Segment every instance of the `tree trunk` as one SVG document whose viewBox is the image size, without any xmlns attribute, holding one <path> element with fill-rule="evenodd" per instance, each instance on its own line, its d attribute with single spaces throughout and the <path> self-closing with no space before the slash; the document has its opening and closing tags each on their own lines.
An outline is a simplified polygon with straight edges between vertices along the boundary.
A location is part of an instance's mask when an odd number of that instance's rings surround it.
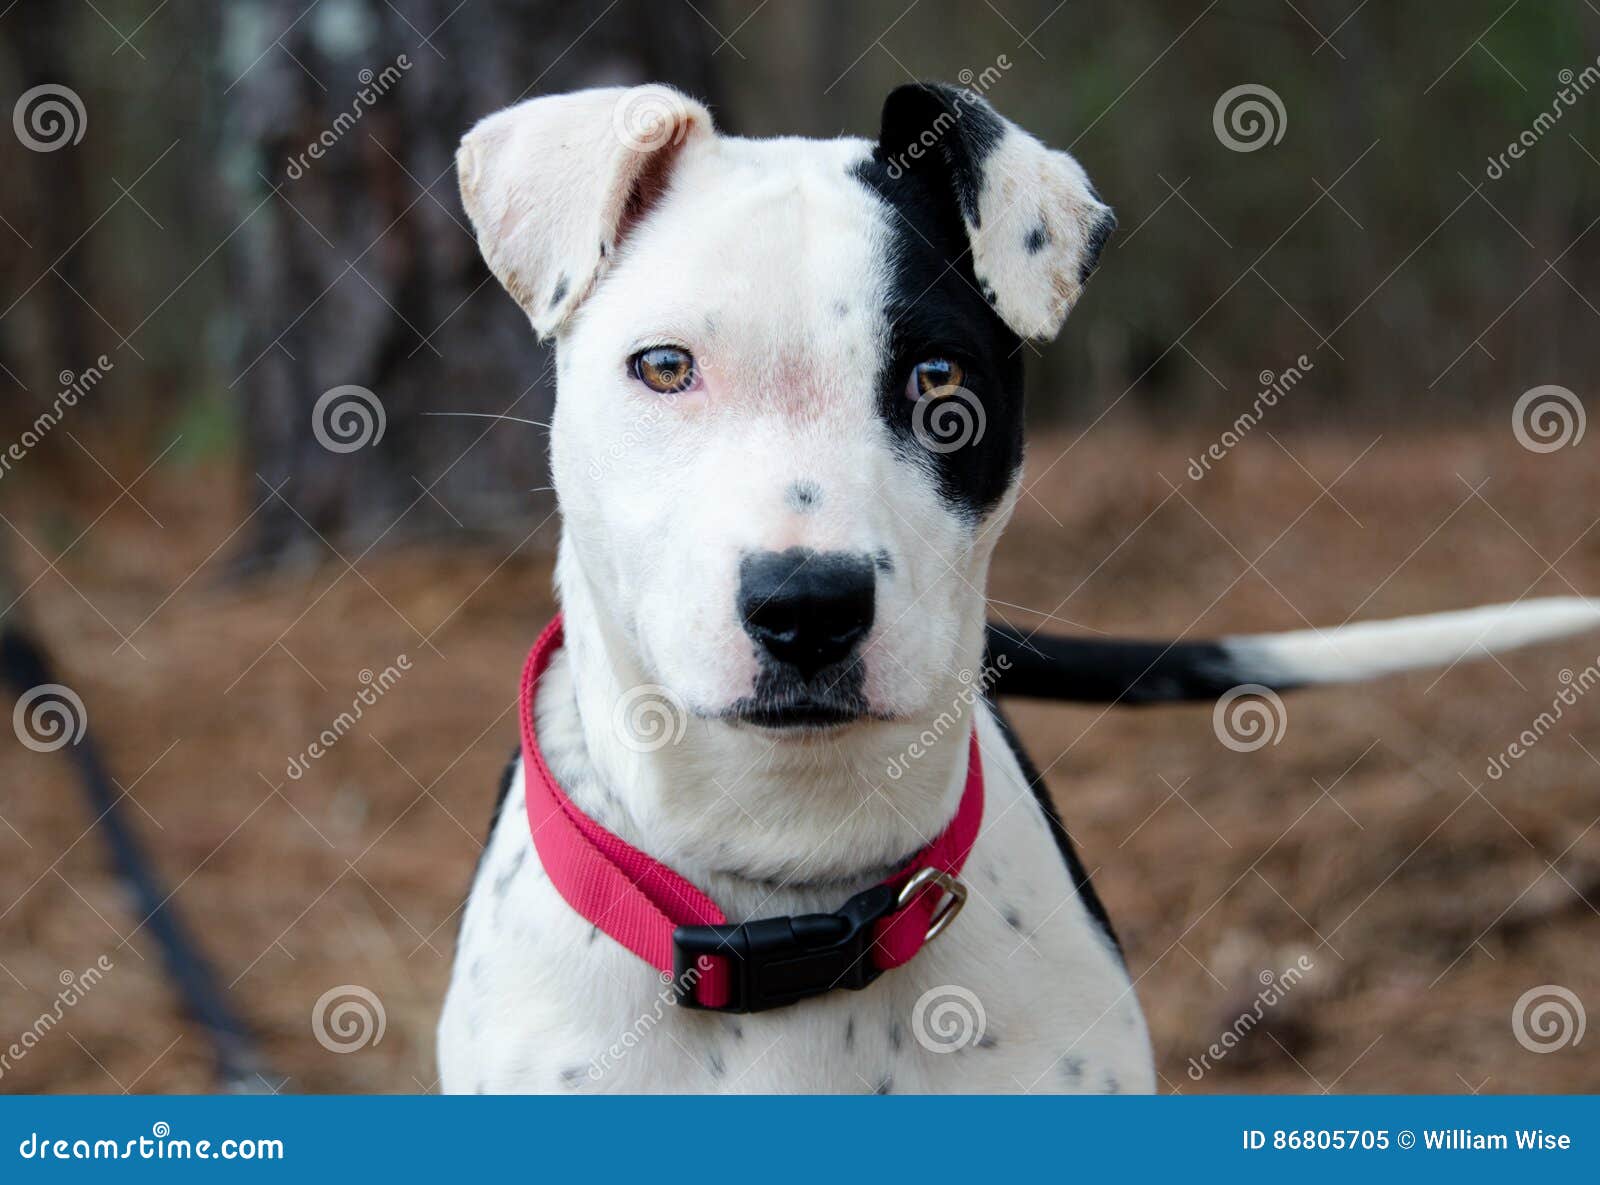
<svg viewBox="0 0 1600 1185">
<path fill-rule="evenodd" d="M 688 6 L 624 0 L 608 7 L 530 0 L 460 8 L 450 0 L 331 0 L 310 11 L 285 0 L 231 6 L 224 44 L 242 47 L 224 66 L 228 106 L 219 157 L 235 186 L 238 230 L 230 245 L 242 330 L 232 389 L 242 400 L 251 501 L 261 501 L 249 558 L 268 564 L 317 543 L 312 530 L 344 549 L 434 531 L 481 530 L 521 538 L 548 514 L 549 500 L 530 491 L 546 484 L 546 431 L 526 424 L 428 415 L 467 412 L 548 421 L 553 395 L 550 352 L 537 345 L 525 318 L 483 267 L 458 195 L 452 159 L 460 136 L 475 120 L 523 97 L 590 86 L 661 80 L 711 100 L 714 35 Z"/>
</svg>

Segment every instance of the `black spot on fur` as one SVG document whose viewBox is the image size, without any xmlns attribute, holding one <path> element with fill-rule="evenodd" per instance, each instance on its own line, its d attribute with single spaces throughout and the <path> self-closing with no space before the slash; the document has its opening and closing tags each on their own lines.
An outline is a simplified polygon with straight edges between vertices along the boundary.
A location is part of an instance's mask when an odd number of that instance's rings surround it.
<svg viewBox="0 0 1600 1185">
<path fill-rule="evenodd" d="M 1008 927 L 1019 933 L 1022 931 L 1022 924 L 1020 915 L 1016 909 L 1007 906 L 1003 913 L 1003 918 Z"/>
<path fill-rule="evenodd" d="M 1042 220 L 1029 231 L 1024 240 L 1024 248 L 1029 255 L 1035 255 L 1042 251 L 1051 240 L 1050 232 Z"/>
<path fill-rule="evenodd" d="M 581 1067 L 567 1067 L 560 1072 L 560 1078 L 563 1086 L 569 1089 L 575 1089 L 585 1070 Z"/>
<path fill-rule="evenodd" d="M 501 875 L 496 878 L 493 885 L 493 893 L 498 898 L 503 898 L 510 885 L 522 868 L 526 860 L 529 848 L 523 847 L 517 851 L 509 868 Z"/>
<path fill-rule="evenodd" d="M 879 549 L 873 556 L 875 566 L 879 572 L 885 575 L 892 575 L 895 570 L 894 562 L 887 549 Z"/>
<path fill-rule="evenodd" d="M 796 481 L 789 486 L 787 492 L 787 500 L 790 508 L 798 512 L 805 512 L 813 509 L 820 498 L 820 490 L 815 483 L 807 481 Z"/>
<path fill-rule="evenodd" d="M 889 1038 L 892 1050 L 898 1051 L 902 1048 L 903 1042 L 903 1030 L 900 1023 L 897 1021 L 892 1023 L 889 1032 Z"/>
<path fill-rule="evenodd" d="M 484 845 L 479 854 L 475 867 L 471 883 L 475 884 L 482 870 L 483 862 L 504 807 L 516 774 L 521 756 L 521 748 L 519 743 L 501 774 L 489 826 Z M 464 925 L 457 935 L 457 950 L 459 951 L 462 936 L 466 930 Z"/>
<path fill-rule="evenodd" d="M 940 172 L 954 189 L 962 216 L 975 228 L 981 224 L 977 198 L 982 189 L 984 162 L 1006 133 L 1004 122 L 976 92 L 936 83 L 916 83 L 898 87 L 885 99 L 878 147 L 888 165 L 900 173 L 921 169 Z M 935 141 L 931 151 L 925 142 L 929 137 Z"/>
<path fill-rule="evenodd" d="M 1106 210 L 1090 231 L 1084 252 L 1083 258 L 1080 262 L 1078 277 L 1080 284 L 1085 283 L 1096 269 L 1104 246 L 1118 225 L 1116 217 L 1110 210 Z"/>
<path fill-rule="evenodd" d="M 557 280 L 552 296 L 549 307 L 553 309 L 558 306 L 569 290 L 569 279 L 564 273 Z"/>
<path fill-rule="evenodd" d="M 1119 1094 L 1121 1089 L 1120 1082 L 1113 1073 L 1106 1072 L 1104 1076 L 1103 1082 L 1105 1093 L 1110 1094 Z"/>
<path fill-rule="evenodd" d="M 707 1053 L 708 1068 L 712 1077 L 717 1078 L 723 1077 L 726 1072 L 726 1065 L 720 1054 L 714 1050 Z"/>
<path fill-rule="evenodd" d="M 1061 1063 L 1061 1072 L 1064 1079 L 1070 1084 L 1076 1084 L 1081 1081 L 1084 1070 L 1084 1059 L 1076 1057 L 1065 1057 Z"/>
<path fill-rule="evenodd" d="M 849 315 L 849 306 L 844 300 L 834 302 L 833 310 L 837 318 L 843 319 Z"/>
<path fill-rule="evenodd" d="M 874 1088 L 875 1095 L 887 1095 L 892 1093 L 893 1085 L 893 1079 L 891 1073 L 884 1073 Z"/>
<path fill-rule="evenodd" d="M 986 1032 L 977 1039 L 976 1044 L 979 1049 L 992 1049 L 998 1045 L 998 1040 L 990 1033 Z"/>
<path fill-rule="evenodd" d="M 608 255 L 608 246 L 606 242 L 602 240 L 599 245 L 599 256 L 603 259 Z"/>
<path fill-rule="evenodd" d="M 847 1050 L 853 1049 L 855 1041 L 855 1018 L 852 1016 L 847 1019 L 844 1035 L 844 1045 Z"/>
<path fill-rule="evenodd" d="M 1022 461 L 1023 383 L 1020 343 L 983 295 L 972 268 L 970 244 L 962 218 L 964 189 L 935 158 L 927 156 L 905 168 L 895 158 L 897 137 L 921 134 L 913 112 L 900 111 L 895 97 L 912 88 L 900 88 L 885 106 L 885 128 L 871 157 L 854 166 L 853 175 L 887 204 L 891 273 L 885 316 L 890 326 L 886 363 L 879 377 L 879 412 L 890 428 L 901 455 L 930 472 L 945 503 L 976 523 L 996 506 L 1013 481 Z M 907 378 L 917 362 L 936 357 L 950 358 L 961 366 L 966 394 L 947 397 L 943 415 L 906 397 Z M 975 422 L 974 408 L 954 404 L 978 402 L 983 431 L 960 429 L 961 416 Z M 947 129 L 945 142 L 961 138 L 953 129 Z M 952 449 L 951 440 L 965 436 L 965 442 Z M 969 128 L 970 115 L 954 127 Z M 962 159 L 974 160 L 976 148 Z"/>
<path fill-rule="evenodd" d="M 1028 783 L 1056 841 L 1060 853 L 1066 865 L 1069 877 L 1090 916 L 1102 930 L 1120 957 L 1122 948 L 1105 908 L 1095 890 L 1037 768 L 1022 746 L 1009 719 L 992 698 L 989 703 L 1002 734 L 1018 763 L 1019 769 Z"/>
</svg>

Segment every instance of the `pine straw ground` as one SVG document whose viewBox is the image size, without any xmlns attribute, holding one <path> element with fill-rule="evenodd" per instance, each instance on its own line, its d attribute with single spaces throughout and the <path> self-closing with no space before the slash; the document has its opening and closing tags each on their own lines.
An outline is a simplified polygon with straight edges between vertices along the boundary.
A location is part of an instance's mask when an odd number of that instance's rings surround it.
<svg viewBox="0 0 1600 1185">
<path fill-rule="evenodd" d="M 1513 1039 L 1512 1006 L 1528 987 L 1558 983 L 1600 1009 L 1600 696 L 1582 702 L 1501 781 L 1486 781 L 1484 767 L 1600 649 L 1594 636 L 1453 670 L 1289 696 L 1281 744 L 1240 754 L 1217 743 L 1208 707 L 1137 710 L 1022 706 L 1016 712 L 1123 936 L 1168 1090 L 1541 1091 L 1600 1089 L 1592 1043 L 1536 1055 Z M 239 585 L 204 563 L 244 515 L 224 473 L 169 470 L 134 491 L 163 526 L 123 499 L 34 591 L 29 606 L 134 803 L 133 818 L 290 1090 L 367 1092 L 433 1088 L 433 1029 L 449 968 L 457 918 L 500 769 L 514 742 L 513 691 L 526 647 L 551 610 L 548 526 L 508 559 L 503 548 L 390 551 Z M 1389 435 L 1363 455 L 1376 431 L 1252 440 L 1199 484 L 1182 473 L 1195 445 L 1100 429 L 1070 452 L 1066 436 L 1035 441 L 1024 498 L 993 575 L 996 608 L 1014 621 L 1148 636 L 1291 628 L 1600 587 L 1600 472 L 1583 446 L 1545 457 L 1524 452 L 1507 433 Z M 153 946 L 111 875 L 65 760 L 24 750 L 6 734 L 0 752 L 0 1034 L 8 1042 L 54 1002 L 59 975 L 109 955 L 115 969 L 0 1081 L 0 1091 L 203 1091 L 210 1087 L 207 1039 L 179 1016 Z M 387 1014 L 383 1040 L 351 1055 L 330 1054 L 314 1040 L 310 1015 L 321 993 L 343 983 L 375 990 Z M 356 695 L 361 670 L 380 671 L 404 653 L 413 670 L 302 780 L 286 779 L 286 763 Z M 1259 976 L 1304 956 L 1315 968 L 1238 1048 L 1196 1083 L 1188 1067 L 1256 997 Z M 9 510 L 13 522 L 52 557 L 117 493 L 109 483 L 67 514 Z M 46 570 L 38 556 L 12 537 L 26 579 Z"/>
</svg>

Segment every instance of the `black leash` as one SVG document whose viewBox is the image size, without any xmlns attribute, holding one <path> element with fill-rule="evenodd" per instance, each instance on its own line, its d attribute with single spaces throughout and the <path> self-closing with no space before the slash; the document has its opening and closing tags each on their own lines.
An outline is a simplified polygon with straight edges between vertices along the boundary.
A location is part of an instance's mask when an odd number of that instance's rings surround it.
<svg viewBox="0 0 1600 1185">
<path fill-rule="evenodd" d="M 126 819 L 117 790 L 86 727 L 76 742 L 66 746 L 68 755 L 76 764 L 96 825 L 107 842 L 115 869 L 131 891 L 137 908 L 159 948 L 166 967 L 189 1014 L 205 1028 L 212 1041 L 219 1084 L 226 1090 L 248 1094 L 273 1089 L 264 1073 L 265 1066 L 245 1025 L 229 1006 L 212 967 L 170 901 L 144 847 Z M 57 684 L 44 651 L 19 627 L 9 623 L 0 629 L 0 677 L 21 696 L 45 684 Z"/>
</svg>

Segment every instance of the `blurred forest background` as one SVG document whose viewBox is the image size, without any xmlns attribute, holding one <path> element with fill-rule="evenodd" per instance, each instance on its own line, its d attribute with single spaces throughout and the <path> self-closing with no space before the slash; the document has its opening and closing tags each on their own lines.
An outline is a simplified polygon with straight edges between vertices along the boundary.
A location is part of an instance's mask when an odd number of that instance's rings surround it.
<svg viewBox="0 0 1600 1185">
<path fill-rule="evenodd" d="M 474 120 L 527 94 L 662 79 L 704 98 L 732 134 L 874 135 L 882 96 L 908 78 L 976 79 L 1000 112 L 1080 159 L 1122 224 L 1064 334 L 1030 360 L 1031 488 L 995 570 L 996 608 L 1017 622 L 1151 635 L 1280 628 L 1600 587 L 1600 471 L 1578 437 L 1550 454 L 1522 447 L 1511 420 L 1519 395 L 1544 383 L 1569 388 L 1579 417 L 1600 363 L 1600 73 L 1600 10 L 1586 0 L 1195 2 L 554 0 L 0 0 L 0 91 L 14 118 L 0 142 L 0 444 L 19 441 L 89 367 L 105 376 L 0 474 L 0 581 L 8 622 L 35 622 L 81 697 L 159 861 L 288 1089 L 425 1090 L 456 913 L 512 731 L 515 668 L 548 611 L 552 524 L 542 431 L 431 412 L 548 416 L 550 360 L 480 261 L 456 193 L 452 151 Z M 1523 987 L 1563 982 L 1600 1005 L 1593 709 L 1496 787 L 1481 790 L 1483 761 L 1547 702 L 1582 648 L 1294 701 L 1285 744 L 1249 756 L 1219 750 L 1199 709 L 1156 716 L 1031 709 L 1022 719 L 1128 943 L 1169 1089 L 1600 1089 L 1591 1058 L 1525 1054 L 1506 1021 Z M 62 757 L 18 746 L 0 759 L 0 1040 L 49 1007 L 57 974 L 113 948 L 119 970 L 0 1089 L 205 1089 L 208 1065 L 94 840 Z M 1198 1085 L 1185 1074 L 1261 967 L 1306 949 L 1323 976 L 1253 1049 Z M 419 667 L 348 743 L 301 781 L 283 769 L 369 673 L 406 651 Z M 349 1058 L 314 1043 L 307 1018 L 325 988 L 367 984 L 387 1005 L 388 1038 Z M 318 399 L 346 383 L 374 391 L 386 418 L 380 447 L 332 451 L 311 430 Z M 1185 484 L 1184 469 L 1302 355 L 1308 376 L 1216 476 Z M 1271 91 L 1267 139 L 1241 152 L 1218 104 L 1241 84 Z"/>
</svg>

